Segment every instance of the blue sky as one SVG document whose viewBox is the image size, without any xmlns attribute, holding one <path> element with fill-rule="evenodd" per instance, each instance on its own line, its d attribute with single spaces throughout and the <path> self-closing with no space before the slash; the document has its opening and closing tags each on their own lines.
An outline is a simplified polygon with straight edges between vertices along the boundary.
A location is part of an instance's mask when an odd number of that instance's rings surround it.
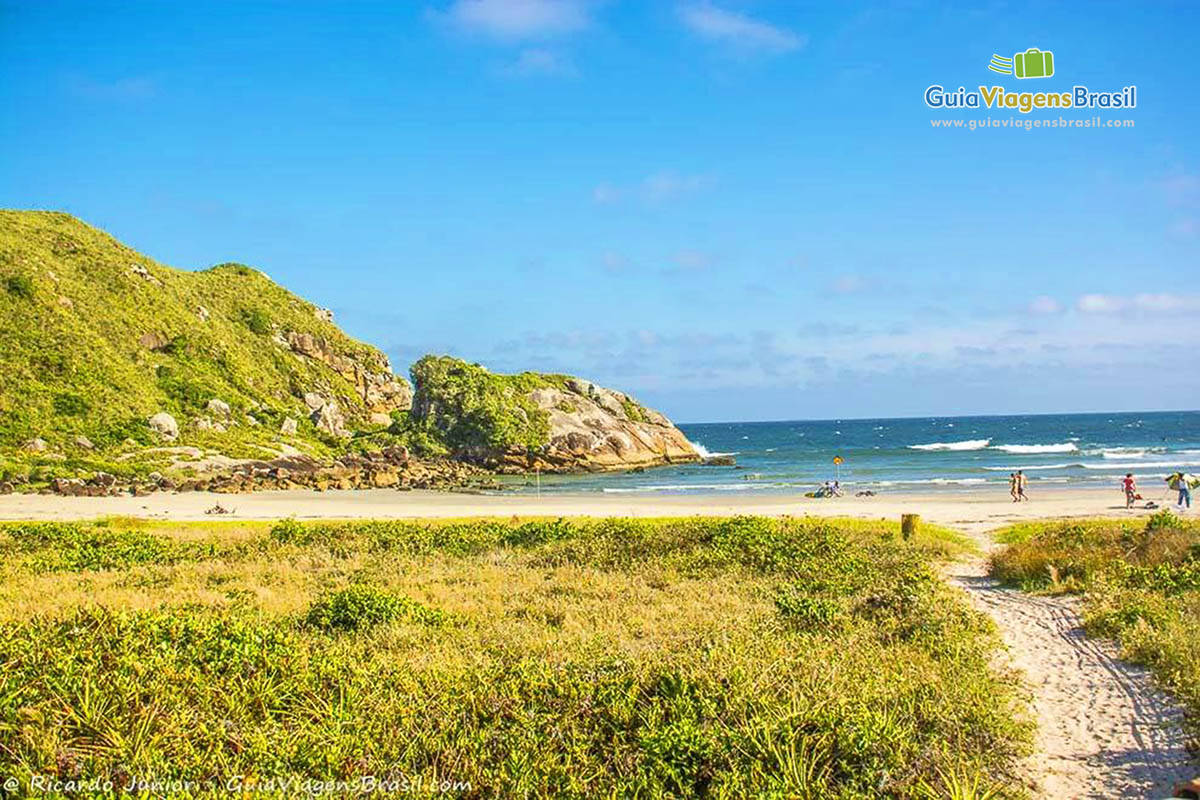
<svg viewBox="0 0 1200 800">
<path fill-rule="evenodd" d="M 168 265 L 196 269 L 231 259 L 257 266 L 281 284 L 333 310 L 344 329 L 386 350 L 399 372 L 424 352 L 449 352 L 501 371 L 566 371 L 626 390 L 682 421 L 1131 409 L 1194 408 L 1200 392 L 1200 106 L 1194 48 L 1200 13 L 1197 4 L 1068 4 L 978 3 L 951 10 L 934 3 L 804 5 L 788 2 L 633 2 L 618 0 L 463 0 L 324 3 L 0 2 L 0 206 L 68 210 Z M 933 129 L 931 118 L 1017 118 L 1015 111 L 931 111 L 922 95 L 933 82 L 952 88 L 999 84 L 1011 91 L 1138 88 L 1138 108 L 1100 114 L 1136 122 L 1130 129 Z M 1054 51 L 1055 78 L 1023 81 L 988 72 L 988 59 L 1030 47 Z M 1086 119 L 1093 111 L 1030 115 Z"/>
</svg>

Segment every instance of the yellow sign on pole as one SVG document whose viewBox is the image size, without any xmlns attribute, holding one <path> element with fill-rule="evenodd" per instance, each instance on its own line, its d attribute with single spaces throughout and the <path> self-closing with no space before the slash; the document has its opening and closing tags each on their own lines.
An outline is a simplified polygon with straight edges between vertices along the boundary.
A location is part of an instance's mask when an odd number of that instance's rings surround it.
<svg viewBox="0 0 1200 800">
<path fill-rule="evenodd" d="M 835 465 L 840 465 L 844 463 L 842 457 L 838 456 L 835 456 L 834 461 Z"/>
</svg>

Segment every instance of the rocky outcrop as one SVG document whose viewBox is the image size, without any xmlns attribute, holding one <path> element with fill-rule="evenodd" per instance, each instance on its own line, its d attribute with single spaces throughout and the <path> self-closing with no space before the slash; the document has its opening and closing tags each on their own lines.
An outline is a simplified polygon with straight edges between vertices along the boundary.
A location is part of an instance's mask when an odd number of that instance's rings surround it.
<svg viewBox="0 0 1200 800">
<path fill-rule="evenodd" d="M 310 419 L 317 429 L 336 438 L 348 438 L 351 434 L 347 427 L 345 418 L 337 401 L 314 392 L 305 393 L 304 401 L 310 412 Z"/>
<path fill-rule="evenodd" d="M 346 455 L 336 461 L 324 462 L 303 455 L 285 456 L 269 460 L 245 460 L 217 472 L 174 479 L 153 472 L 141 480 L 121 481 L 111 474 L 99 472 L 85 478 L 54 478 L 45 491 L 66 496 L 92 497 L 130 494 L 140 496 L 162 491 L 208 491 L 226 494 L 271 490 L 303 489 L 326 490 L 391 489 L 401 490 L 422 489 L 470 491 L 499 488 L 494 478 L 478 467 L 448 459 L 414 460 L 404 447 L 389 447 L 380 451 Z M 0 493 L 12 493 L 14 486 L 0 483 Z"/>
<path fill-rule="evenodd" d="M 420 432 L 437 437 L 455 457 L 504 472 L 618 470 L 697 461 L 701 458 L 685 436 L 661 413 L 643 406 L 627 395 L 575 377 L 529 373 L 497 375 L 480 366 L 448 357 L 426 356 L 412 370 L 416 391 L 410 419 Z"/>
<path fill-rule="evenodd" d="M 397 410 L 408 410 L 412 403 L 412 391 L 407 382 L 392 373 L 386 358 L 382 358 L 380 364 L 367 364 L 352 357 L 335 352 L 322 337 L 307 333 L 288 332 L 283 338 L 290 350 L 299 356 L 315 360 L 324 364 L 352 385 L 369 413 L 389 414 Z"/>
<path fill-rule="evenodd" d="M 699 461 L 699 455 L 684 435 L 662 413 L 640 405 L 628 395 L 582 380 L 573 378 L 565 381 L 561 388 L 539 388 L 529 394 L 537 407 L 547 414 L 549 425 L 549 442 L 534 455 L 502 458 L 503 464 L 520 466 L 532 462 L 534 466 L 554 470 L 610 470 Z"/>
</svg>

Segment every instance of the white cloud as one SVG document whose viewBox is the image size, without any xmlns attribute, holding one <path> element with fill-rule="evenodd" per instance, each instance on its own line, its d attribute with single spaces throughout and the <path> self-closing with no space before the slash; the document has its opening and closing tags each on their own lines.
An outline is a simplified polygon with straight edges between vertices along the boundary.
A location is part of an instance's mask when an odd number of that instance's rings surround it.
<svg viewBox="0 0 1200 800">
<path fill-rule="evenodd" d="M 651 202 L 659 202 L 698 191 L 709 185 L 711 179 L 703 175 L 681 175 L 670 172 L 659 172 L 647 177 L 642 183 L 642 195 Z"/>
<path fill-rule="evenodd" d="M 1134 295 L 1132 302 L 1134 307 L 1141 310 L 1167 313 L 1192 311 L 1200 309 L 1200 296 L 1190 294 L 1148 293 Z"/>
<path fill-rule="evenodd" d="M 608 183 L 601 183 L 594 188 L 592 194 L 594 202 L 603 205 L 608 205 L 616 203 L 621 199 L 622 193 L 620 189 Z"/>
<path fill-rule="evenodd" d="M 834 292 L 841 294 L 848 294 L 858 292 L 865 288 L 865 282 L 859 275 L 842 275 L 834 280 L 831 287 Z"/>
<path fill-rule="evenodd" d="M 607 182 L 600 183 L 592 191 L 592 198 L 597 204 L 608 205 L 617 203 L 627 196 L 639 197 L 643 202 L 654 204 L 672 200 L 701 191 L 713 185 L 714 180 L 711 176 L 699 174 L 681 174 L 669 171 L 661 171 L 648 176 L 638 184 L 630 187 L 623 187 Z"/>
<path fill-rule="evenodd" d="M 1121 310 L 1126 306 L 1123 298 L 1100 294 L 1084 294 L 1077 299 L 1076 306 L 1079 311 L 1086 313 L 1113 313 Z"/>
<path fill-rule="evenodd" d="M 622 254 L 614 251 L 606 251 L 602 257 L 602 268 L 607 272 L 616 274 L 628 271 L 634 267 L 633 263 L 629 258 Z"/>
<path fill-rule="evenodd" d="M 1046 295 L 1042 295 L 1035 298 L 1030 302 L 1029 311 L 1035 314 L 1056 314 L 1062 311 L 1062 305 L 1055 299 Z"/>
<path fill-rule="evenodd" d="M 1200 176 L 1180 171 L 1177 171 L 1162 179 L 1161 186 L 1169 202 L 1173 204 L 1184 203 L 1200 194 Z"/>
<path fill-rule="evenodd" d="M 771 53 L 785 53 L 804 47 L 808 38 L 780 27 L 734 12 L 725 10 L 707 3 L 680 6 L 679 17 L 686 27 L 701 37 L 745 49 Z"/>
<path fill-rule="evenodd" d="M 539 48 L 530 48 L 522 51 L 514 62 L 501 69 L 504 74 L 515 77 L 560 76 L 574 76 L 577 72 L 572 62 L 564 57 L 552 51 Z"/>
<path fill-rule="evenodd" d="M 438 15 L 462 30 L 508 39 L 540 38 L 566 34 L 582 29 L 590 23 L 587 4 L 581 0 L 455 0 L 445 12 Z"/>
<path fill-rule="evenodd" d="M 1131 311 L 1153 314 L 1170 314 L 1200 310 L 1200 295 L 1192 294 L 1148 293 L 1140 293 L 1130 297 L 1099 294 L 1086 294 L 1079 297 L 1076 306 L 1079 311 L 1091 314 L 1108 314 Z"/>
<path fill-rule="evenodd" d="M 1184 238 L 1188 238 L 1196 236 L 1200 233 L 1200 220 L 1193 218 L 1184 218 L 1176 221 L 1169 226 L 1168 230 L 1172 235 Z"/>
<path fill-rule="evenodd" d="M 712 259 L 708 254 L 692 249 L 685 249 L 676 253 L 671 259 L 676 266 L 677 270 L 692 272 L 703 270 L 710 266 Z"/>
</svg>

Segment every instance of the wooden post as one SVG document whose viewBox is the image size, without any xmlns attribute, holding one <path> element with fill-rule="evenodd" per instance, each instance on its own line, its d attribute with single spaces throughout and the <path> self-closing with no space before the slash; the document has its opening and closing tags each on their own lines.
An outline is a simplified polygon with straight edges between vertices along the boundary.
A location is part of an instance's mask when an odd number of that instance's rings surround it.
<svg viewBox="0 0 1200 800">
<path fill-rule="evenodd" d="M 920 516 L 916 514 L 902 514 L 901 519 L 901 531 L 903 540 L 908 540 L 918 529 L 920 521 Z"/>
</svg>

